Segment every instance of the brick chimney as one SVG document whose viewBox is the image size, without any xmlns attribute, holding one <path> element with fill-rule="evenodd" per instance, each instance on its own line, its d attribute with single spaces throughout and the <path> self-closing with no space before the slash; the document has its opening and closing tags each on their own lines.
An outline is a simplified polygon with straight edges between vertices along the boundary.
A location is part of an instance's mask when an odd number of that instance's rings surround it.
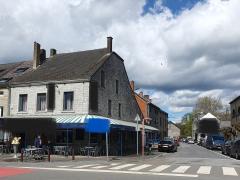
<svg viewBox="0 0 240 180">
<path fill-rule="evenodd" d="M 51 57 L 57 54 L 57 50 L 52 48 L 51 50 L 50 48 L 50 57 Z"/>
<path fill-rule="evenodd" d="M 40 65 L 43 64 L 46 59 L 46 50 L 45 49 L 41 49 L 40 52 Z"/>
<path fill-rule="evenodd" d="M 112 51 L 112 42 L 113 38 L 111 37 L 107 37 L 107 47 L 108 53 L 111 53 Z"/>
<path fill-rule="evenodd" d="M 40 64 L 40 44 L 36 42 L 34 42 L 34 46 L 33 59 L 33 69 L 37 69 L 37 68 Z"/>
<path fill-rule="evenodd" d="M 135 89 L 135 85 L 134 81 L 130 81 L 130 85 L 132 90 L 134 91 Z"/>
</svg>

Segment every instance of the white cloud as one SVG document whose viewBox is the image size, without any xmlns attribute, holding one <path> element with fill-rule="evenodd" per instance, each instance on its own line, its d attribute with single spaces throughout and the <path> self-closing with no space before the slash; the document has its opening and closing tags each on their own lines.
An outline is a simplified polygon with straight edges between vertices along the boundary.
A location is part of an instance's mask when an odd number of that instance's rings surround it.
<svg viewBox="0 0 240 180">
<path fill-rule="evenodd" d="M 11 1 L 1 1 L 0 6 L 0 63 L 27 59 L 31 59 L 33 41 L 38 41 L 47 49 L 54 47 L 60 52 L 75 51 L 102 47 L 106 46 L 106 36 L 112 35 L 114 39 L 113 45 L 116 52 L 124 58 L 130 79 L 135 79 L 136 83 L 145 89 L 152 89 L 155 100 L 158 104 L 174 112 L 187 111 L 200 94 L 217 94 L 223 96 L 226 103 L 234 95 L 238 95 L 240 76 L 239 68 L 240 64 L 240 23 L 238 23 L 240 15 L 240 0 L 225 1 L 217 0 L 210 0 L 206 3 L 200 3 L 190 10 L 186 10 L 177 16 L 173 16 L 167 8 L 161 6 L 161 0 L 151 10 L 152 14 L 141 15 L 145 0 L 118 0 L 112 1 L 104 0 L 100 1 L 94 0 L 13 0 Z M 164 11 L 158 15 L 159 10 Z"/>
</svg>

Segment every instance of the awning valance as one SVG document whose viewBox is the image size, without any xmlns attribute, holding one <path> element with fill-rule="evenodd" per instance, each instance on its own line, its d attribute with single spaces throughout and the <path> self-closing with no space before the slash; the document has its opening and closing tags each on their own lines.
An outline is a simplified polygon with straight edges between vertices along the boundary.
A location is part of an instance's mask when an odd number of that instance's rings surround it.
<svg viewBox="0 0 240 180">
<path fill-rule="evenodd" d="M 56 122 L 59 128 L 75 128 L 79 127 L 80 128 L 84 128 L 84 124 L 86 124 L 88 120 L 89 119 L 94 118 L 92 119 L 96 119 L 96 118 L 100 120 L 103 119 L 108 119 L 110 122 L 111 127 L 128 127 L 132 128 L 136 130 L 137 128 L 137 126 L 136 122 L 132 122 L 120 120 L 117 120 L 100 116 L 92 115 L 80 115 L 76 116 L 59 116 L 55 117 Z M 159 131 L 158 129 L 151 126 L 148 126 L 146 125 L 144 126 L 146 130 L 155 131 Z M 139 124 L 138 127 L 138 129 L 141 129 L 143 125 Z"/>
</svg>

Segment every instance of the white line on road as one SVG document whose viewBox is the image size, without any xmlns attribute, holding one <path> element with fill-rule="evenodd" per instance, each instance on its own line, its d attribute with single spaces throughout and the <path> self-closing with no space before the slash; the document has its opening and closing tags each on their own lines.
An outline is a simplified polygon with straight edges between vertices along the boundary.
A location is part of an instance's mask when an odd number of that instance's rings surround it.
<svg viewBox="0 0 240 180">
<path fill-rule="evenodd" d="M 94 169 L 99 169 L 107 167 L 106 165 L 101 165 L 103 166 L 99 166 L 91 167 Z"/>
<path fill-rule="evenodd" d="M 160 172 L 170 167 L 170 165 L 163 165 L 159 166 L 149 171 L 154 172 Z"/>
<path fill-rule="evenodd" d="M 142 164 L 144 165 L 137 166 L 127 170 L 134 171 L 138 171 L 148 167 L 153 166 L 149 164 Z"/>
<path fill-rule="evenodd" d="M 225 175 L 234 176 L 238 176 L 238 175 L 234 168 L 232 167 L 222 167 L 223 173 Z"/>
<path fill-rule="evenodd" d="M 211 168 L 211 166 L 200 166 L 200 167 L 197 172 L 197 174 L 210 174 Z"/>
<path fill-rule="evenodd" d="M 142 175 L 148 175 L 163 176 L 167 176 L 184 177 L 188 177 L 195 178 L 199 177 L 198 175 L 190 174 L 181 174 L 167 173 L 163 173 L 145 172 L 127 171 L 117 171 L 105 170 L 87 169 L 78 169 L 60 168 L 50 168 L 32 167 L 19 167 L 22 168 L 29 169 L 44 170 L 61 171 L 78 172 L 85 172 L 102 173 L 112 173 L 125 174 Z M 19 168 L 18 166 L 17 168 Z"/>
<path fill-rule="evenodd" d="M 183 173 L 187 171 L 190 167 L 191 166 L 180 166 L 171 172 L 176 173 Z"/>
<path fill-rule="evenodd" d="M 70 167 L 72 165 L 67 165 L 63 166 L 58 166 L 56 167 L 63 168 Z"/>
<path fill-rule="evenodd" d="M 73 167 L 75 168 L 79 168 L 77 169 L 81 168 L 84 168 L 94 166 L 100 165 L 98 164 L 90 164 L 88 165 L 84 165 Z"/>
<path fill-rule="evenodd" d="M 117 170 L 121 169 L 132 166 L 137 165 L 135 164 L 125 164 L 118 166 L 117 166 L 109 169 L 113 170 Z"/>
</svg>

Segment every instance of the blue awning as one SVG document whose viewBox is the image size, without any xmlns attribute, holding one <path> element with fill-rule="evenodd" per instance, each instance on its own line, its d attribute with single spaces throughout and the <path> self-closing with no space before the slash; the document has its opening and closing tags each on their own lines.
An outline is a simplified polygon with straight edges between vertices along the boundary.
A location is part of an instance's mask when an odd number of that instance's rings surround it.
<svg viewBox="0 0 240 180">
<path fill-rule="evenodd" d="M 132 122 L 128 121 L 118 120 L 100 116 L 94 115 L 78 115 L 76 116 L 61 116 L 53 117 L 51 118 L 55 118 L 57 125 L 58 128 L 80 128 L 84 128 L 88 121 L 88 119 L 93 119 L 104 120 L 108 119 L 110 123 L 110 128 L 135 131 L 137 129 L 137 125 L 136 122 Z M 146 125 L 144 126 L 145 130 L 154 131 L 160 131 L 156 128 L 151 126 Z M 139 130 L 143 127 L 142 126 L 140 123 L 138 126 L 138 130 Z"/>
</svg>

